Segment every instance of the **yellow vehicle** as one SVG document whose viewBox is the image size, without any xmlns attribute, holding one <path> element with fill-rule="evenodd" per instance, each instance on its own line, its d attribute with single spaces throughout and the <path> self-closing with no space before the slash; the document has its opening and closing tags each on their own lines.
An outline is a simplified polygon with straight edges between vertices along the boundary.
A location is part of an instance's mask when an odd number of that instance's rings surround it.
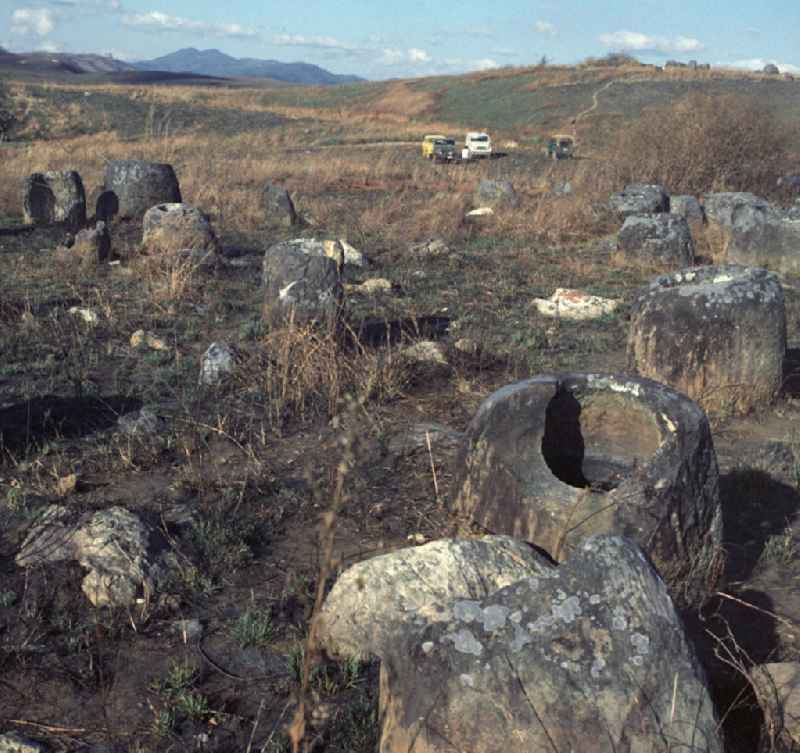
<svg viewBox="0 0 800 753">
<path fill-rule="evenodd" d="M 432 160 L 434 156 L 434 146 L 436 141 L 441 140 L 446 140 L 446 136 L 439 134 L 432 135 L 425 135 L 421 146 L 422 156 Z"/>
</svg>

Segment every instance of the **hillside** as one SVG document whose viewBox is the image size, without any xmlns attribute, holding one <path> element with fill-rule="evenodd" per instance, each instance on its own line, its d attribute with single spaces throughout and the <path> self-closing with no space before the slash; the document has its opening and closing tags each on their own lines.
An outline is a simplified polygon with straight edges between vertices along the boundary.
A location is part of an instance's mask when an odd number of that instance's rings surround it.
<svg viewBox="0 0 800 753">
<path fill-rule="evenodd" d="M 158 58 L 134 63 L 135 67 L 141 70 L 152 70 L 190 73 L 231 78 L 249 77 L 256 78 L 267 78 L 290 83 L 306 85 L 325 85 L 360 81 L 359 77 L 350 75 L 337 75 L 315 65 L 299 62 L 287 63 L 271 60 L 262 60 L 251 58 L 234 58 L 215 49 L 201 50 L 193 48 L 185 48 Z"/>
</svg>

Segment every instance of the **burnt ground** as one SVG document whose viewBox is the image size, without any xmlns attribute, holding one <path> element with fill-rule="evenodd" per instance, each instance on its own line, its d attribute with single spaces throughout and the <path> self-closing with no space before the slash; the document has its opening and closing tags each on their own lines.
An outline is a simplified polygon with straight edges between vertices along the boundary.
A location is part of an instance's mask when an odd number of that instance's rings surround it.
<svg viewBox="0 0 800 753">
<path fill-rule="evenodd" d="M 321 353 L 323 375 L 290 364 L 311 364 L 300 344 L 284 352 L 260 323 L 260 251 L 281 235 L 270 230 L 221 237 L 234 264 L 177 278 L 137 254 L 140 229 L 134 222 L 111 227 L 119 265 L 88 271 L 56 248 L 62 237 L 58 228 L 0 234 L 0 426 L 4 449 L 0 465 L 0 714 L 3 730 L 13 729 L 60 750 L 289 750 L 284 726 L 294 711 L 322 556 L 318 530 L 321 513 L 330 509 L 346 439 L 354 452 L 336 525 L 336 566 L 382 551 L 468 529 L 447 511 L 453 454 L 446 446 L 402 454 L 391 441 L 414 421 L 436 421 L 463 431 L 482 400 L 495 389 L 519 378 L 554 370 L 624 371 L 627 305 L 614 315 L 591 323 L 553 322 L 534 313 L 530 298 L 549 295 L 557 285 L 630 300 L 653 271 L 617 266 L 607 240 L 570 248 L 535 248 L 485 229 L 465 230 L 445 257 L 421 260 L 396 244 L 364 249 L 372 258 L 372 269 L 347 272 L 347 283 L 385 274 L 399 289 L 375 298 L 351 296 L 348 306 L 349 340 Z M 788 362 L 786 395 L 776 405 L 744 419 L 714 417 L 714 439 L 720 457 L 728 564 L 718 595 L 702 612 L 685 617 L 715 688 L 731 752 L 756 750 L 761 719 L 739 670 L 754 662 L 797 658 L 798 496 L 796 424 L 800 411 Z M 81 592 L 82 569 L 76 564 L 17 569 L 13 559 L 32 520 L 54 501 L 81 512 L 121 504 L 157 525 L 182 564 L 167 589 L 127 610 L 93 609 Z M 318 713 L 309 735 L 318 751 L 374 751 L 376 736 L 376 667 L 325 661 L 313 670 L 311 685 Z M 441 340 L 452 365 L 445 373 L 403 367 L 390 357 L 399 343 L 420 334 Z M 215 339 L 234 343 L 241 359 L 235 375 L 215 389 L 197 386 L 200 356 Z M 164 420 L 159 432 L 131 438 L 118 432 L 117 415 L 148 406 Z M 133 348 L 129 336 L 141 328 L 164 340 L 164 351 Z M 798 297 L 792 285 L 786 287 L 790 338 L 798 339 Z M 96 327 L 68 312 L 76 305 L 99 313 Z M 180 620 L 200 619 L 203 637 L 190 637 Z M 453 347 L 459 337 L 475 340 L 478 351 L 468 355 Z M 286 366 L 292 379 L 280 380 L 277 365 Z M 75 473 L 74 489 L 58 483 Z M 391 343 L 374 333 L 389 330 Z"/>
</svg>

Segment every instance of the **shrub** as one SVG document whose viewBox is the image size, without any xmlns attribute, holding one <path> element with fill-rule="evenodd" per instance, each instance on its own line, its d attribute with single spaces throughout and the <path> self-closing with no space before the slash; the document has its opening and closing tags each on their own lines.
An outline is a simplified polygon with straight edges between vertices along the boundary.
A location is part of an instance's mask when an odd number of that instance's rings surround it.
<svg viewBox="0 0 800 753">
<path fill-rule="evenodd" d="M 651 182 L 663 185 L 672 193 L 700 194 L 711 191 L 748 191 L 767 196 L 775 191 L 777 178 L 785 173 L 788 156 L 788 131 L 771 112 L 753 99 L 734 95 L 712 96 L 695 93 L 667 107 L 646 110 L 637 122 L 621 132 L 612 147 L 612 170 L 616 171 L 616 182 L 620 185 L 632 182 Z"/>
<path fill-rule="evenodd" d="M 10 94 L 6 85 L 3 81 L 0 81 L 0 139 L 8 137 L 15 123 L 16 119 L 13 110 L 13 103 Z"/>
</svg>

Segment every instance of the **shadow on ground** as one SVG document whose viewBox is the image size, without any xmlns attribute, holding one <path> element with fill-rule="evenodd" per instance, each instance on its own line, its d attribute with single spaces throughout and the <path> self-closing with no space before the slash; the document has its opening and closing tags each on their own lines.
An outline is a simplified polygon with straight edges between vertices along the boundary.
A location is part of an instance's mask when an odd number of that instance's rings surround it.
<svg viewBox="0 0 800 753">
<path fill-rule="evenodd" d="M 142 402 L 136 399 L 120 396 L 96 397 L 64 397 L 45 395 L 20 402 L 0 410 L 0 455 L 3 451 L 13 454 L 24 452 L 49 440 L 61 438 L 74 438 L 83 437 L 93 432 L 113 427 L 119 416 L 141 408 Z"/>
</svg>

